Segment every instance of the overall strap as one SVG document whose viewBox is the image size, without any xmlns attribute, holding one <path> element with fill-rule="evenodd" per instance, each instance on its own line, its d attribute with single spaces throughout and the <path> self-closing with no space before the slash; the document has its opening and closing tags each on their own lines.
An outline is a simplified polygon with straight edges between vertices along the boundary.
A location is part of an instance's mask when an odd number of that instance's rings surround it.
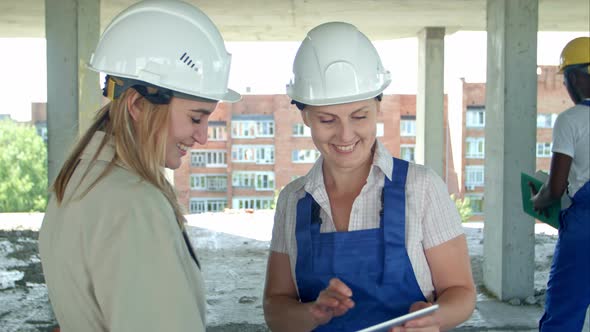
<svg viewBox="0 0 590 332">
<path fill-rule="evenodd" d="M 385 248 L 397 247 L 401 247 L 405 248 L 405 212 L 406 208 L 405 191 L 406 180 L 409 162 L 399 159 L 393 158 L 394 164 L 392 177 L 391 181 L 385 176 L 382 199 L 384 203 L 383 209 L 384 213 L 382 220 L 384 232 Z M 394 261 L 391 250 L 385 250 L 385 265 L 387 270 L 387 263 Z"/>
<path fill-rule="evenodd" d="M 312 265 L 312 242 L 310 229 L 313 218 L 314 209 L 312 208 L 314 201 L 313 197 L 308 192 L 304 197 L 300 199 L 297 204 L 296 229 L 296 240 L 298 244 L 297 249 L 297 260 L 296 265 L 298 270 L 305 271 L 311 271 Z"/>
</svg>

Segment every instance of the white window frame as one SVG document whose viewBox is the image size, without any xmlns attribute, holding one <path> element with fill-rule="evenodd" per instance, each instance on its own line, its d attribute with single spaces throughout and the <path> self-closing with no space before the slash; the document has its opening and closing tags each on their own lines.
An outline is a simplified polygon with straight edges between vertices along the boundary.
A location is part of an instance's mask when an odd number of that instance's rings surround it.
<svg viewBox="0 0 590 332">
<path fill-rule="evenodd" d="M 209 212 L 222 212 L 227 206 L 227 198 L 190 198 L 189 203 L 189 211 L 191 214 Z"/>
<path fill-rule="evenodd" d="M 248 120 L 231 120 L 231 130 L 232 138 L 236 138 L 249 139 L 256 138 L 256 121 Z"/>
<path fill-rule="evenodd" d="M 485 204 L 484 195 L 478 194 L 469 194 L 464 196 L 470 200 L 470 206 L 472 210 L 472 214 L 475 215 L 483 215 L 484 213 Z M 473 202 L 475 201 L 481 201 L 481 211 L 477 211 L 473 209 Z"/>
<path fill-rule="evenodd" d="M 311 137 L 311 132 L 310 128 L 303 123 L 294 123 L 292 127 L 292 136 L 295 137 Z"/>
<path fill-rule="evenodd" d="M 274 164 L 275 160 L 274 145 L 245 145 L 237 144 L 232 146 L 232 161 L 238 163 L 245 163 L 268 164 Z"/>
<path fill-rule="evenodd" d="M 557 114 L 553 113 L 538 113 L 537 116 L 537 128 L 553 128 L 555 122 L 557 118 Z"/>
<path fill-rule="evenodd" d="M 191 190 L 212 191 L 218 192 L 227 190 L 227 174 L 191 174 L 190 179 L 190 186 Z"/>
<path fill-rule="evenodd" d="M 256 121 L 257 133 L 257 137 L 274 137 L 275 129 L 275 124 L 274 120 L 265 120 L 261 121 Z"/>
<path fill-rule="evenodd" d="M 416 120 L 414 119 L 403 119 L 403 117 L 400 121 L 400 136 L 406 137 L 410 136 L 408 137 L 416 136 Z"/>
<path fill-rule="evenodd" d="M 384 123 L 380 122 L 376 123 L 376 137 L 384 137 Z"/>
<path fill-rule="evenodd" d="M 232 120 L 231 125 L 232 130 L 231 131 L 233 138 L 247 139 L 251 139 L 259 137 L 274 137 L 275 131 L 275 124 L 274 120 L 269 119 L 267 120 Z"/>
<path fill-rule="evenodd" d="M 256 151 L 256 163 L 259 164 L 274 164 L 275 160 L 275 149 L 274 145 L 263 145 L 261 146 L 257 146 Z"/>
<path fill-rule="evenodd" d="M 261 209 L 271 209 L 274 203 L 274 197 L 253 196 L 251 197 L 234 197 L 232 200 L 232 207 L 235 209 L 252 209 L 256 210 Z"/>
<path fill-rule="evenodd" d="M 536 145 L 536 157 L 539 158 L 546 158 L 551 157 L 552 153 L 552 142 L 537 142 Z"/>
<path fill-rule="evenodd" d="M 234 171 L 232 174 L 232 186 L 236 188 L 252 188 L 258 191 L 274 191 L 276 183 L 275 176 L 274 172 L 270 171 Z M 265 186 L 261 184 L 266 184 Z"/>
<path fill-rule="evenodd" d="M 217 126 L 215 125 L 210 125 L 208 128 L 208 140 L 211 141 L 226 141 L 228 136 L 227 135 L 227 128 L 225 125 L 221 126 L 221 125 Z"/>
<path fill-rule="evenodd" d="M 466 113 L 466 127 L 469 128 L 484 128 L 485 126 L 485 108 L 479 108 L 481 107 L 473 108 L 468 107 Z"/>
<path fill-rule="evenodd" d="M 466 140 L 465 154 L 465 158 L 472 159 L 483 159 L 485 156 L 485 137 L 467 137 Z"/>
<path fill-rule="evenodd" d="M 483 186 L 485 181 L 485 170 L 483 165 L 469 165 L 465 167 L 465 183 L 466 187 Z"/>
<path fill-rule="evenodd" d="M 227 167 L 227 152 L 224 150 L 191 150 L 191 167 L 201 167 L 214 168 Z"/>
<path fill-rule="evenodd" d="M 315 163 L 315 161 L 319 158 L 321 154 L 318 150 L 314 149 L 299 149 L 295 150 L 292 150 L 292 162 L 295 163 Z M 303 155 L 303 158 L 300 157 Z"/>
<path fill-rule="evenodd" d="M 415 144 L 401 144 L 400 147 L 400 158 L 407 161 L 411 162 L 415 162 Z M 413 150 L 411 153 L 413 157 L 412 159 L 406 159 L 404 155 L 404 149 L 411 149 Z"/>
</svg>

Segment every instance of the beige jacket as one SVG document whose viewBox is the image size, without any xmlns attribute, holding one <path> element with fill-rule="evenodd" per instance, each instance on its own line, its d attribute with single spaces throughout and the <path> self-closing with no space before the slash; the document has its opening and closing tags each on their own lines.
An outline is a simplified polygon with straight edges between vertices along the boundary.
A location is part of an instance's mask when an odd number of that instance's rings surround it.
<svg viewBox="0 0 590 332">
<path fill-rule="evenodd" d="M 80 162 L 68 185 L 63 203 L 59 206 L 54 198 L 50 199 L 39 235 L 39 249 L 50 300 L 62 332 L 81 332 L 108 331 L 112 332 L 155 331 L 205 331 L 205 295 L 201 272 L 191 257 L 171 207 L 161 192 L 131 172 L 121 167 L 116 167 L 83 197 L 79 197 L 105 168 L 114 155 L 114 147 L 112 143 L 105 146 L 84 180 L 79 183 L 105 133 L 97 132 L 84 152 Z"/>
</svg>

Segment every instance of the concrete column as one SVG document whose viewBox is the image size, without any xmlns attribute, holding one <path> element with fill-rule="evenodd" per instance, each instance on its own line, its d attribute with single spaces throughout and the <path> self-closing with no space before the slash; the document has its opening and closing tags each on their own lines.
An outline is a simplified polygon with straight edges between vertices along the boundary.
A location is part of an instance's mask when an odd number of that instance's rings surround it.
<svg viewBox="0 0 590 332">
<path fill-rule="evenodd" d="M 487 0 L 487 72 L 486 95 L 485 136 L 485 177 L 484 280 L 485 286 L 501 300 L 516 298 L 523 299 L 534 294 L 534 220 L 523 212 L 521 201 L 520 172 L 534 173 L 535 167 L 536 118 L 537 77 L 536 72 L 538 9 L 538 0 Z"/>
<path fill-rule="evenodd" d="M 443 169 L 444 145 L 444 46 L 445 28 L 435 27 L 426 27 L 418 33 L 419 46 L 418 77 L 418 86 L 416 104 L 416 139 L 415 158 L 417 163 L 429 166 L 444 179 Z"/>
<path fill-rule="evenodd" d="M 55 1 L 45 0 L 46 20 L 47 60 L 47 115 L 48 137 L 48 178 L 50 185 L 56 176 L 78 136 L 79 130 L 83 131 L 88 125 L 93 113 L 100 107 L 100 95 L 98 74 L 88 70 L 86 66 L 93 51 L 98 41 L 100 30 L 99 20 L 100 14 L 100 0 L 65 0 Z"/>
</svg>

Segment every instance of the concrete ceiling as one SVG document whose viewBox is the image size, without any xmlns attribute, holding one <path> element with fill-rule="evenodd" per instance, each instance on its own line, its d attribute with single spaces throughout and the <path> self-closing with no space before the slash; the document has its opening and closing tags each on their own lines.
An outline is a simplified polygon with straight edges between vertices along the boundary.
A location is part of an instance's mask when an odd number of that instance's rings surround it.
<svg viewBox="0 0 590 332">
<path fill-rule="evenodd" d="M 211 17 L 220 29 L 225 39 L 229 41 L 290 40 L 300 41 L 309 29 L 323 22 L 338 20 L 355 24 L 373 40 L 413 37 L 422 27 L 429 26 L 447 27 L 448 33 L 460 30 L 486 30 L 486 0 L 249 0 L 186 0 L 195 4 Z M 0 37 L 44 37 L 44 0 L 0 0 Z M 590 0 L 539 0 L 539 31 L 590 31 Z M 101 23 L 103 28 L 118 12 L 136 1 L 132 0 L 101 0 Z"/>
</svg>

